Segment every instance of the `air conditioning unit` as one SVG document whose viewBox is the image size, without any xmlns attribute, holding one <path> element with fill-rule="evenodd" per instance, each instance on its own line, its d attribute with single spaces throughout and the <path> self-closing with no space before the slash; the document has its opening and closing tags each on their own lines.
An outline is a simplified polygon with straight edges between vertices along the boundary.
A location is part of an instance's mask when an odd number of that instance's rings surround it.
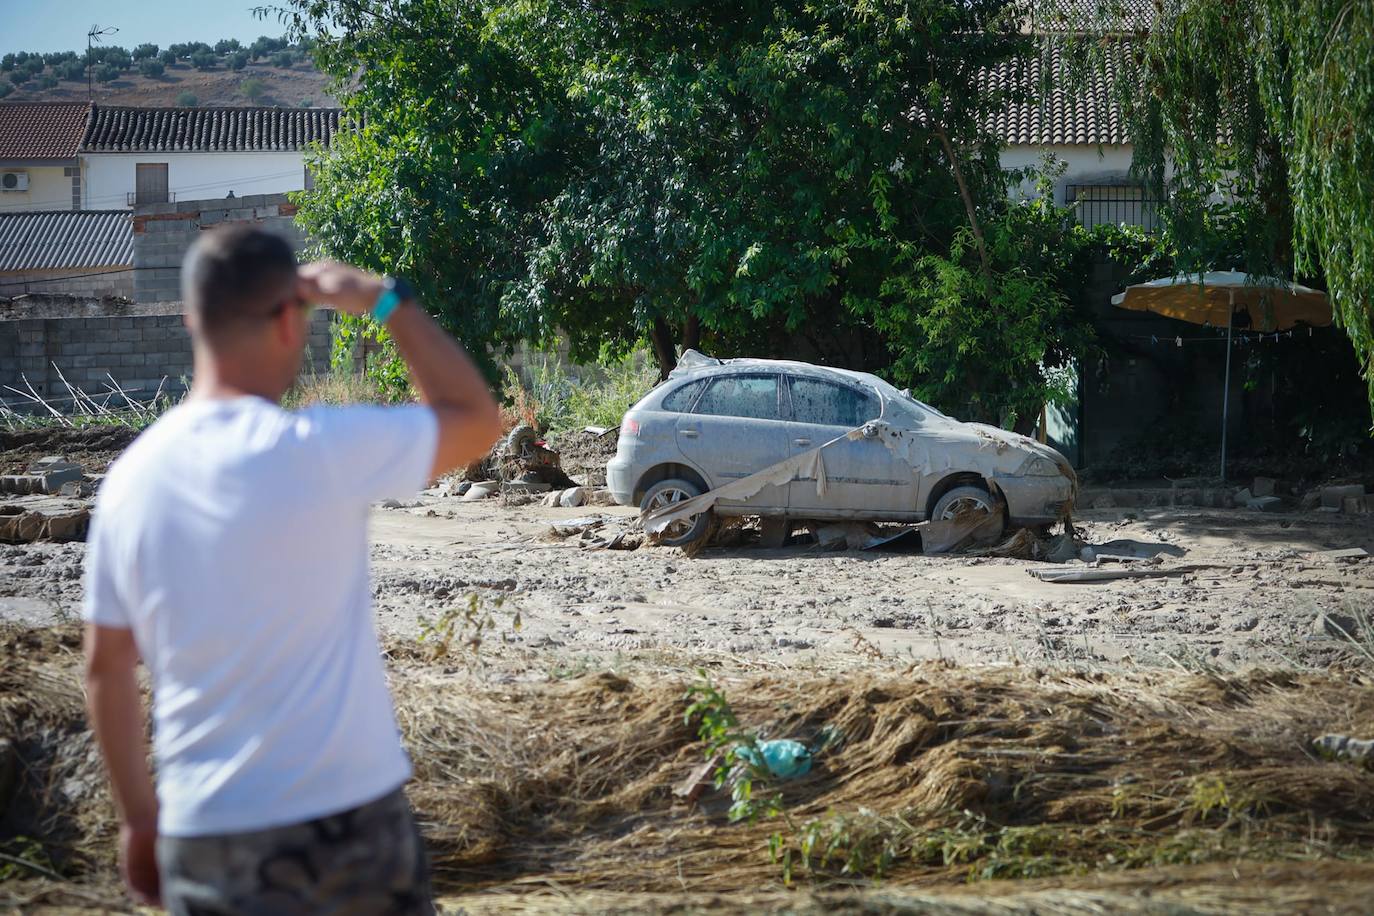
<svg viewBox="0 0 1374 916">
<path fill-rule="evenodd" d="M 0 173 L 0 191 L 11 191 L 20 192 L 27 191 L 29 187 L 29 174 L 25 171 L 8 171 Z"/>
</svg>

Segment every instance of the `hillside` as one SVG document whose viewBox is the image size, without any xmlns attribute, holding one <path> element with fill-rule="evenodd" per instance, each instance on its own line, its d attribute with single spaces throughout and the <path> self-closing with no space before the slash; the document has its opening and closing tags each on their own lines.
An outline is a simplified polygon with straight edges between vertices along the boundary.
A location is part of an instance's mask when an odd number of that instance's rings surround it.
<svg viewBox="0 0 1374 916">
<path fill-rule="evenodd" d="M 200 70 L 186 59 L 164 64 L 161 75 L 145 76 L 137 66 L 119 71 L 111 81 L 92 81 L 91 100 L 108 105 L 173 106 L 192 104 L 206 106 L 231 106 L 260 105 L 286 107 L 333 106 L 338 103 L 327 91 L 327 77 L 316 69 L 308 56 L 297 54 L 294 62 L 285 65 L 268 57 L 248 62 L 237 71 L 222 63 Z M 3 96 L 5 101 L 37 101 L 58 102 L 85 101 L 88 97 L 87 83 L 83 75 L 80 79 L 55 78 L 53 67 L 44 69 L 49 78 L 29 78 Z M 0 82 L 8 86 L 13 77 L 11 73 L 1 73 Z M 193 102 L 184 96 L 187 92 L 196 98 Z"/>
</svg>

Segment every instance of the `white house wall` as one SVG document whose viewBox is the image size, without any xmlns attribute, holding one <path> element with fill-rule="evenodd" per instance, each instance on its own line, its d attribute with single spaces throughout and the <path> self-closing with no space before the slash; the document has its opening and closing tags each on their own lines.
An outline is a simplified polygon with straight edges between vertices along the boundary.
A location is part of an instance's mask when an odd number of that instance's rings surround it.
<svg viewBox="0 0 1374 916">
<path fill-rule="evenodd" d="M 200 200 L 226 197 L 231 190 L 236 197 L 284 192 L 304 189 L 304 154 L 300 152 L 248 152 L 156 153 L 83 153 L 86 169 L 86 197 L 84 206 L 89 209 L 111 209 L 126 206 L 129 194 L 136 189 L 136 164 L 164 163 L 168 164 L 168 190 L 175 200 Z"/>
<path fill-rule="evenodd" d="M 23 171 L 29 174 L 29 191 L 0 191 L 0 211 L 6 212 L 48 210 L 72 210 L 72 179 L 65 174 L 63 166 L 12 166 L 0 165 L 0 171 Z"/>
<path fill-rule="evenodd" d="M 1066 164 L 1066 171 L 1055 183 L 1055 203 L 1065 205 L 1065 187 L 1070 184 L 1087 185 L 1120 183 L 1127 180 L 1132 154 L 1131 146 L 1099 146 L 1076 145 L 1044 146 L 1016 145 L 1005 147 L 1000 154 L 1001 165 L 1006 170 L 1022 169 L 1039 165 L 1048 152 Z M 1019 188 L 1020 195 L 1029 197 L 1034 195 L 1034 185 L 1025 181 Z"/>
</svg>

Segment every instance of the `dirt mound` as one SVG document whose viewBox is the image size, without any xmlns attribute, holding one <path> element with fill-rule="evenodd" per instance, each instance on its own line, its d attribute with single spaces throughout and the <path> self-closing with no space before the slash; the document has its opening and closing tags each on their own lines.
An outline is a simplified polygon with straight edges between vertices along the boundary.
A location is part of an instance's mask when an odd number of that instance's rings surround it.
<svg viewBox="0 0 1374 916">
<path fill-rule="evenodd" d="M 618 439 L 615 430 L 599 435 L 578 430 L 560 434 L 550 442 L 550 446 L 559 453 L 563 469 L 571 476 L 583 481 L 586 486 L 600 487 L 605 485 L 606 463 L 616 455 Z"/>
<path fill-rule="evenodd" d="M 625 910 L 667 911 L 641 895 L 694 894 L 704 909 L 738 907 L 736 894 L 780 886 L 789 853 L 793 881 L 831 889 L 882 875 L 884 894 L 965 898 L 966 913 L 991 912 L 988 893 L 1008 898 L 999 912 L 1122 912 L 1137 892 L 1167 892 L 1176 903 L 1214 909 L 1254 903 L 1251 912 L 1301 911 L 1310 900 L 1356 900 L 1374 876 L 1374 772 L 1310 755 L 1309 741 L 1320 732 L 1374 733 L 1374 693 L 1360 676 L 1268 674 L 1220 677 L 1157 673 L 1124 675 L 922 666 L 900 675 L 760 676 L 719 683 L 746 733 L 796 739 L 818 749 L 812 772 L 788 783 L 754 782 L 756 799 L 779 793 L 783 815 L 731 823 L 729 792 L 708 790 L 695 807 L 682 804 L 672 792 L 704 759 L 695 721 L 686 721 L 685 682 L 635 681 L 605 673 L 562 682 L 485 685 L 405 651 L 393 651 L 390 667 L 398 714 L 416 770 L 409 790 L 430 847 L 438 888 L 477 912 L 536 903 L 512 897 L 516 888 L 579 893 L 559 905 L 590 912 L 616 899 Z M 22 747 L 47 749 L 26 759 L 30 823 L 60 873 L 98 887 L 112 878 L 112 813 L 106 792 L 57 794 L 89 774 L 86 758 L 56 748 L 90 748 L 81 718 L 73 628 L 55 635 L 5 637 L 0 725 Z M 887 912 L 881 899 L 865 897 L 853 911 Z"/>
<path fill-rule="evenodd" d="M 70 461 L 81 465 L 87 474 L 104 473 L 119 454 L 137 437 L 140 431 L 120 424 L 86 426 L 75 428 L 54 426 L 8 431 L 0 430 L 0 474 L 23 473 L 31 463 L 44 456 L 59 455 Z"/>
</svg>

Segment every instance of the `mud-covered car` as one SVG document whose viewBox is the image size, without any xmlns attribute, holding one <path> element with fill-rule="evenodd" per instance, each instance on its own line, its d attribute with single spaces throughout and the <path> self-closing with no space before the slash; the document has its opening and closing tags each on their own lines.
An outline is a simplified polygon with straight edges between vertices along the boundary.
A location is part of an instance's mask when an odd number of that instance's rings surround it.
<svg viewBox="0 0 1374 916">
<path fill-rule="evenodd" d="M 720 489 L 706 510 L 674 521 L 660 533 L 665 544 L 684 545 L 705 536 L 713 514 L 813 521 L 831 520 L 905 522 L 953 518 L 966 511 L 986 513 L 1014 526 L 1051 525 L 1069 514 L 1078 489 L 1072 466 L 1059 452 L 1030 438 L 990 426 L 956 421 L 871 374 L 788 361 L 749 359 L 717 360 L 689 350 L 669 378 L 631 408 L 622 421 L 616 456 L 607 465 L 607 484 L 617 503 L 638 506 L 647 514 Z"/>
</svg>

